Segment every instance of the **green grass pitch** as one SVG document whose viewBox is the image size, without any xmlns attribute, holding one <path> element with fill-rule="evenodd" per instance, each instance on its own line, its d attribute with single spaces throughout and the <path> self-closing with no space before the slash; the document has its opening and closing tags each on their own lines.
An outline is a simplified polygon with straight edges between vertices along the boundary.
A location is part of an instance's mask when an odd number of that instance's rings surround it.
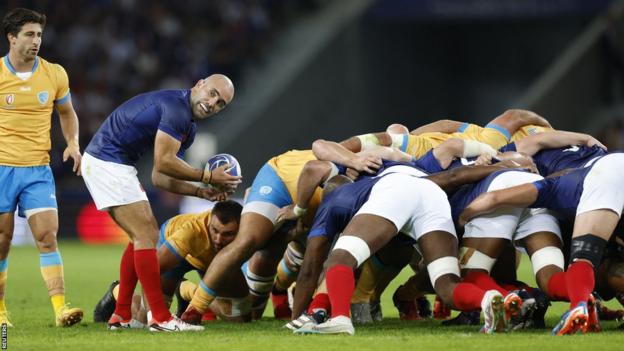
<svg viewBox="0 0 624 351">
<path fill-rule="evenodd" d="M 478 327 L 443 327 L 436 321 L 401 322 L 390 298 L 396 286 L 404 281 L 409 275 L 409 270 L 403 271 L 400 277 L 393 282 L 383 297 L 384 321 L 375 325 L 356 327 L 356 336 L 297 336 L 282 328 L 283 323 L 268 317 L 250 324 L 231 324 L 216 322 L 206 325 L 206 331 L 198 333 L 160 334 L 134 330 L 111 332 L 102 324 L 92 322 L 92 308 L 118 273 L 118 263 L 123 249 L 119 246 L 87 246 L 71 241 L 60 242 L 61 253 L 64 261 L 68 302 L 85 310 L 85 319 L 82 324 L 69 328 L 58 328 L 53 326 L 53 314 L 39 270 L 38 253 L 34 247 L 14 247 L 9 258 L 9 278 L 7 290 L 7 303 L 14 328 L 8 329 L 7 346 L 9 350 L 146 350 L 154 351 L 167 350 L 289 350 L 339 350 L 343 351 L 386 350 L 477 350 L 481 351 L 504 350 L 548 351 L 553 350 L 622 350 L 624 346 L 624 330 L 617 330 L 614 322 L 603 323 L 604 333 L 563 337 L 552 337 L 549 330 L 537 331 L 526 331 L 489 336 L 478 334 Z M 549 325 L 553 326 L 567 306 L 562 303 L 555 303 L 547 315 Z M 532 284 L 530 267 L 525 256 L 521 269 L 520 279 Z"/>
</svg>

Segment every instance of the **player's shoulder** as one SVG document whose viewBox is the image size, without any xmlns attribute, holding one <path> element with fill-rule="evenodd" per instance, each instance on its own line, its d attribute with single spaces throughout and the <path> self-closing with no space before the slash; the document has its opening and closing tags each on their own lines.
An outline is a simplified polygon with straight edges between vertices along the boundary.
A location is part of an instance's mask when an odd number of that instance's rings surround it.
<svg viewBox="0 0 624 351">
<path fill-rule="evenodd" d="M 57 63 L 50 62 L 43 58 L 42 57 L 38 57 L 38 64 L 40 68 L 46 71 L 51 72 L 57 73 L 61 72 L 65 72 L 65 70 L 63 66 Z"/>
</svg>

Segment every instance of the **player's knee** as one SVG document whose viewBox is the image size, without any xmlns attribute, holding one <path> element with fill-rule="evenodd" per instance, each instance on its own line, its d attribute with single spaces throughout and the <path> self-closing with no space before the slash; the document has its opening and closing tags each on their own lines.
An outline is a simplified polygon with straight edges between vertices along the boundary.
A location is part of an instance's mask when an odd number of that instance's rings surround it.
<svg viewBox="0 0 624 351">
<path fill-rule="evenodd" d="M 574 262 L 578 260 L 587 260 L 592 264 L 595 270 L 599 267 L 607 241 L 595 235 L 589 233 L 574 238 L 572 239 L 571 248 L 570 262 Z"/>
<path fill-rule="evenodd" d="M 249 288 L 250 293 L 258 297 L 268 297 L 272 289 L 274 281 L 275 275 L 265 276 L 253 273 L 248 266 L 244 273 L 247 284 Z"/>
<path fill-rule="evenodd" d="M 370 257 L 371 253 L 368 244 L 362 239 L 358 237 L 350 235 L 342 235 L 336 242 L 328 260 L 326 266 L 330 267 L 338 265 L 346 265 L 355 268 L 360 266 L 364 261 Z"/>
<path fill-rule="evenodd" d="M 35 238 L 38 249 L 42 252 L 51 252 L 57 250 L 57 245 L 56 230 L 52 229 L 43 231 L 42 233 L 37 234 L 36 238 Z"/>
<path fill-rule="evenodd" d="M 563 272 L 565 262 L 563 254 L 559 248 L 554 246 L 546 246 L 534 252 L 530 257 L 535 277 L 538 277 L 539 273 L 544 269 L 550 266 L 559 268 Z"/>
<path fill-rule="evenodd" d="M 460 278 L 460 269 L 457 257 L 450 256 L 446 256 L 437 259 L 431 262 L 427 265 L 427 269 L 430 279 L 432 285 L 436 291 L 437 294 L 446 302 L 452 302 L 452 287 L 454 286 L 453 282 L 458 282 Z"/>
<path fill-rule="evenodd" d="M 492 268 L 496 262 L 496 259 L 489 256 L 473 248 L 465 247 L 461 247 L 459 254 L 459 260 L 461 269 L 485 270 L 488 274 L 491 272 Z"/>
</svg>

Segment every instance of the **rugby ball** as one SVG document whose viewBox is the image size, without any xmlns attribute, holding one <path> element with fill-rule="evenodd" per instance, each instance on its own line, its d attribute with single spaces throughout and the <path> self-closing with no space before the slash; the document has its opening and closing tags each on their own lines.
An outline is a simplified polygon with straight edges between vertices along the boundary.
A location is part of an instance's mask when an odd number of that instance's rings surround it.
<svg viewBox="0 0 624 351">
<path fill-rule="evenodd" d="M 206 171 L 212 171 L 219 167 L 220 167 L 226 164 L 230 164 L 230 168 L 228 169 L 228 173 L 234 176 L 241 176 L 242 174 L 240 165 L 235 157 L 229 154 L 224 153 L 218 154 L 211 157 L 207 162 L 205 168 Z"/>
</svg>

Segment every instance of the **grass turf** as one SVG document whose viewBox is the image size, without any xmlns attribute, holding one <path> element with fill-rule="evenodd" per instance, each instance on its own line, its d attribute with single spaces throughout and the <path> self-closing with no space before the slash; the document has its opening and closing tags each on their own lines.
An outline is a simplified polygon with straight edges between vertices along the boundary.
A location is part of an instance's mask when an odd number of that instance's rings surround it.
<svg viewBox="0 0 624 351">
<path fill-rule="evenodd" d="M 85 319 L 83 323 L 70 328 L 58 328 L 53 325 L 53 314 L 46 290 L 40 275 L 38 252 L 34 247 L 14 247 L 10 255 L 7 294 L 7 303 L 11 319 L 15 327 L 8 329 L 7 344 L 9 350 L 180 350 L 186 349 L 219 350 L 308 350 L 318 348 L 324 350 L 416 350 L 566 350 L 619 350 L 624 343 L 624 330 L 618 330 L 615 322 L 602 323 L 605 333 L 564 337 L 551 337 L 550 330 L 526 331 L 489 336 L 478 334 L 478 327 L 443 327 L 436 321 L 401 322 L 390 298 L 393 290 L 411 274 L 407 269 L 391 284 L 382 300 L 384 321 L 370 326 L 356 326 L 356 336 L 297 336 L 282 328 L 283 322 L 268 317 L 250 324 L 232 324 L 216 322 L 206 325 L 205 332 L 162 334 L 136 330 L 109 332 L 103 324 L 92 322 L 92 311 L 95 304 L 118 273 L 118 263 L 123 249 L 119 246 L 85 246 L 77 242 L 67 241 L 60 243 L 65 269 L 68 302 L 85 310 Z M 567 306 L 563 303 L 554 303 L 547 315 L 547 324 L 553 327 Z M 534 284 L 531 275 L 531 269 L 525 256 L 520 271 L 520 278 L 528 283 Z"/>
</svg>

